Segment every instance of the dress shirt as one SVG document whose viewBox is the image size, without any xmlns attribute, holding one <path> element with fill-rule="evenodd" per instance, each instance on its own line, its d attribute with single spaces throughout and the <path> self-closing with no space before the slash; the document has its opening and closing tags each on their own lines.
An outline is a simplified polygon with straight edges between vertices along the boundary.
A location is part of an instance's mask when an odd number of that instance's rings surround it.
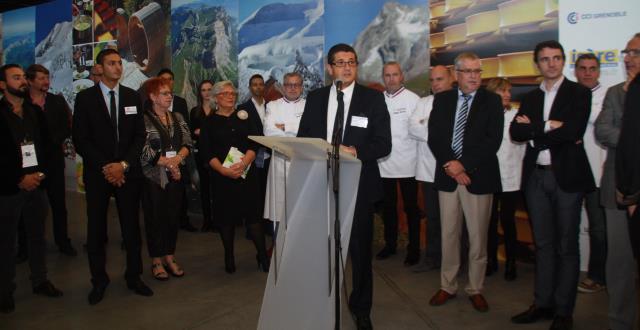
<svg viewBox="0 0 640 330">
<path fill-rule="evenodd" d="M 104 100 L 106 105 L 108 114 L 110 114 L 110 96 L 109 92 L 112 90 L 115 92 L 115 96 L 116 108 L 116 121 L 118 121 L 119 117 L 119 84 L 116 85 L 114 89 L 110 89 L 110 88 L 105 85 L 102 81 L 99 81 L 99 86 L 103 95 Z"/>
<path fill-rule="evenodd" d="M 337 94 L 336 88 L 334 83 L 330 90 L 328 106 L 327 113 L 327 140 L 330 144 L 332 141 L 332 136 L 334 125 L 336 115 L 338 107 Z M 343 95 L 344 108 L 343 137 L 345 132 L 347 128 L 347 124 L 349 109 L 354 89 L 355 81 L 346 88 L 342 89 Z"/>
<path fill-rule="evenodd" d="M 251 100 L 253 103 L 259 116 L 262 123 L 264 124 L 265 118 L 265 113 L 266 109 L 265 105 L 266 101 L 264 100 L 260 105 L 252 96 Z"/>
<path fill-rule="evenodd" d="M 544 131 L 547 132 L 551 129 L 548 121 L 551 109 L 560 86 L 564 80 L 564 75 L 553 85 L 549 91 L 546 90 L 545 82 L 544 79 L 540 85 L 540 89 L 544 92 L 545 97 L 544 98 L 543 119 L 545 122 Z M 549 149 L 544 149 L 539 152 L 538 157 L 536 163 L 540 165 L 550 165 L 552 161 L 551 158 L 551 154 Z"/>
</svg>

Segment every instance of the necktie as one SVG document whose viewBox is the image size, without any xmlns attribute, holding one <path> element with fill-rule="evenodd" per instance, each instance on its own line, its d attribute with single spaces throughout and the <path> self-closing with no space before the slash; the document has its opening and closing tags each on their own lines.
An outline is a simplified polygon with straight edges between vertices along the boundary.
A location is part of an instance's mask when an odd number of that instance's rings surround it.
<svg viewBox="0 0 640 330">
<path fill-rule="evenodd" d="M 110 92 L 109 90 L 110 98 L 110 112 L 111 122 L 116 133 L 116 138 L 118 138 L 118 128 L 117 113 L 117 109 L 115 97 L 115 93 L 112 89 Z"/>
<path fill-rule="evenodd" d="M 344 117 L 344 101 L 343 99 L 344 93 L 338 89 L 337 94 L 338 106 L 335 118 L 333 130 L 332 135 L 332 143 L 336 143 L 341 144 L 342 142 L 342 136 Z"/>
<path fill-rule="evenodd" d="M 463 94 L 462 97 L 463 99 L 463 103 L 460 109 L 456 112 L 455 123 L 452 142 L 452 148 L 455 155 L 458 160 L 462 156 L 463 146 L 464 133 L 469 111 L 469 101 L 471 98 L 471 96 L 467 94 Z"/>
</svg>

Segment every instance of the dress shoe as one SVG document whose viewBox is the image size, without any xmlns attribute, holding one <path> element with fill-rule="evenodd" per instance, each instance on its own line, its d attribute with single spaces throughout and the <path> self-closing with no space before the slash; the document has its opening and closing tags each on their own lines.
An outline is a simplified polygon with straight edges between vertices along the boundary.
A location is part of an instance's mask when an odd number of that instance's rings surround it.
<svg viewBox="0 0 640 330">
<path fill-rule="evenodd" d="M 78 254 L 76 250 L 71 244 L 72 243 L 66 243 L 68 244 L 60 245 L 59 247 L 59 251 L 63 254 L 71 257 L 75 257 Z"/>
<path fill-rule="evenodd" d="M 516 266 L 515 259 L 507 259 L 505 266 L 505 272 L 504 277 L 506 281 L 514 281 L 517 277 Z"/>
<path fill-rule="evenodd" d="M 489 308 L 488 304 L 482 294 L 476 294 L 469 296 L 469 300 L 470 300 L 472 305 L 477 311 L 482 312 L 486 312 L 490 309 Z"/>
<path fill-rule="evenodd" d="M 384 247 L 381 251 L 380 250 L 376 256 L 377 261 L 378 260 L 382 260 L 387 259 L 391 256 L 396 254 L 396 249 L 394 248 Z"/>
<path fill-rule="evenodd" d="M 439 306 L 444 304 L 449 300 L 455 298 L 456 296 L 455 294 L 451 294 L 441 289 L 436 292 L 436 294 L 430 299 L 429 304 L 432 306 Z"/>
<path fill-rule="evenodd" d="M 89 294 L 88 299 L 89 304 L 91 305 L 95 305 L 99 303 L 103 299 L 107 285 L 99 285 L 98 286 L 94 286 Z"/>
<path fill-rule="evenodd" d="M 45 296 L 50 297 L 59 297 L 63 296 L 63 292 L 56 288 L 55 287 L 49 280 L 46 281 L 33 288 L 33 293 L 36 294 Z"/>
<path fill-rule="evenodd" d="M 135 279 L 137 280 L 127 282 L 127 288 L 137 294 L 143 296 L 153 296 L 153 292 L 142 280 L 138 279 Z"/>
<path fill-rule="evenodd" d="M 555 316 L 552 323 L 550 327 L 550 330 L 571 330 L 573 327 L 573 320 L 571 316 L 562 316 L 556 315 L 558 316 Z"/>
<path fill-rule="evenodd" d="M 367 315 L 360 315 L 352 314 L 353 317 L 356 324 L 356 329 L 359 330 L 371 330 L 373 329 L 371 320 L 369 316 Z"/>
<path fill-rule="evenodd" d="M 554 315 L 553 309 L 549 308 L 540 308 L 532 304 L 527 310 L 521 313 L 516 315 L 511 318 L 511 322 L 517 324 L 524 324 L 533 323 L 537 321 L 542 319 L 547 320 L 552 319 Z"/>
<path fill-rule="evenodd" d="M 7 314 L 13 312 L 15 309 L 15 304 L 14 300 L 13 295 L 9 294 L 4 296 L 0 297 L 0 313 L 4 313 Z"/>
<path fill-rule="evenodd" d="M 412 266 L 417 264 L 418 263 L 420 259 L 420 255 L 419 252 L 413 251 L 409 251 L 406 256 L 405 260 L 404 261 L 404 265 L 408 267 L 408 266 Z"/>
</svg>

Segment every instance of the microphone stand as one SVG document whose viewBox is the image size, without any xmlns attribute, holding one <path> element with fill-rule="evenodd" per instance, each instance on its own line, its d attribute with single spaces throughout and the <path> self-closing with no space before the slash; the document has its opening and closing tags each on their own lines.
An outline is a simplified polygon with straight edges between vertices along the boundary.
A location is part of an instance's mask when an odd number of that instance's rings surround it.
<svg viewBox="0 0 640 330">
<path fill-rule="evenodd" d="M 335 308 L 335 329 L 340 330 L 341 309 L 340 300 L 340 278 L 341 236 L 339 212 L 339 204 L 340 161 L 340 157 L 339 153 L 342 140 L 342 136 L 344 119 L 344 106 L 342 112 L 338 111 L 335 118 L 337 125 L 332 137 L 332 151 L 331 155 L 332 165 L 332 178 L 335 210 L 334 229 L 334 276 Z M 340 96 L 342 83 L 339 79 L 336 83 L 336 91 Z"/>
</svg>

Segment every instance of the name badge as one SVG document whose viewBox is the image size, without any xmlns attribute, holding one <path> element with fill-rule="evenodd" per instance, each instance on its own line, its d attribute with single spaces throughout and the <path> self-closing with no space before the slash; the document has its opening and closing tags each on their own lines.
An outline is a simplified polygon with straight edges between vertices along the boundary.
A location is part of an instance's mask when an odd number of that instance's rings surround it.
<svg viewBox="0 0 640 330">
<path fill-rule="evenodd" d="M 126 107 L 125 108 L 125 114 L 128 115 L 137 114 L 137 107 L 135 106 L 128 106 Z"/>
<path fill-rule="evenodd" d="M 175 151 L 166 151 L 165 153 L 165 157 L 168 158 L 172 158 L 177 156 L 177 152 Z"/>
<path fill-rule="evenodd" d="M 363 128 L 367 128 L 368 124 L 368 119 L 367 117 L 353 116 L 351 118 L 351 126 L 354 126 Z"/>
<path fill-rule="evenodd" d="M 21 145 L 22 159 L 23 168 L 34 167 L 32 166 L 37 166 L 38 164 L 35 147 L 36 146 L 32 143 L 28 144 Z"/>
<path fill-rule="evenodd" d="M 393 114 L 396 115 L 404 113 L 407 111 L 406 108 L 398 108 L 400 109 L 395 109 L 393 110 Z"/>
</svg>

